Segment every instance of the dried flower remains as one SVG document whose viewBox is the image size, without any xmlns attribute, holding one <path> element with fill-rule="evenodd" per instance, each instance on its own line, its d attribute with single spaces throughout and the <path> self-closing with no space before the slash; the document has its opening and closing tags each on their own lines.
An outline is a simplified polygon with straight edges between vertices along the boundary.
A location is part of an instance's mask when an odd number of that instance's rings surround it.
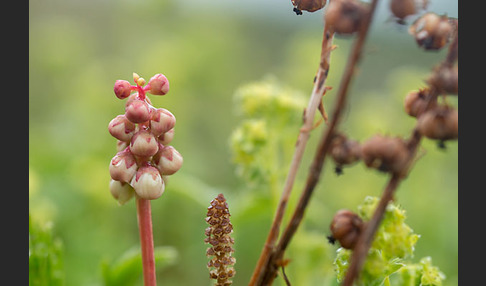
<svg viewBox="0 0 486 286">
<path fill-rule="evenodd" d="M 231 278 L 236 274 L 233 266 L 236 260 L 233 256 L 232 258 L 234 239 L 230 236 L 233 231 L 233 227 L 230 221 L 230 214 L 227 202 L 223 194 L 219 194 L 216 198 L 211 201 L 207 213 L 206 221 L 210 226 L 205 231 L 206 237 L 204 241 L 212 246 L 206 250 L 206 255 L 211 258 L 207 265 L 207 266 L 210 271 L 210 278 L 216 280 L 215 286 L 227 286 L 232 284 Z"/>
</svg>

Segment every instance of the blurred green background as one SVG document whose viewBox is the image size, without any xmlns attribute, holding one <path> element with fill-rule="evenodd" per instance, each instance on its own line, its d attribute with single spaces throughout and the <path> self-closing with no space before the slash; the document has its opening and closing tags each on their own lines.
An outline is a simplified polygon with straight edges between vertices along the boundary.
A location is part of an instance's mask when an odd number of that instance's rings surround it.
<svg viewBox="0 0 486 286">
<path fill-rule="evenodd" d="M 173 246 L 178 258 L 158 273 L 159 285 L 210 285 L 206 263 L 204 237 L 206 207 L 216 195 L 222 191 L 228 200 L 234 228 L 236 268 L 235 285 L 247 285 L 273 217 L 278 196 L 268 194 L 268 190 L 251 189 L 236 175 L 228 138 L 239 123 L 233 96 L 238 87 L 272 75 L 285 85 L 310 96 L 319 58 L 322 32 L 322 11 L 296 16 L 289 0 L 255 1 L 217 0 L 194 1 L 30 0 L 29 6 L 29 209 L 33 219 L 41 224 L 51 223 L 53 235 L 62 242 L 65 285 L 103 285 L 102 264 L 116 261 L 126 250 L 139 246 L 138 233 L 134 200 L 119 207 L 108 190 L 109 176 L 108 165 L 115 152 L 115 139 L 108 134 L 107 126 L 111 119 L 124 112 L 124 103 L 113 95 L 113 83 L 118 79 L 132 80 L 133 71 L 146 79 L 157 73 L 164 73 L 170 81 L 171 91 L 163 97 L 151 96 L 153 106 L 168 108 L 177 118 L 175 137 L 171 144 L 185 157 L 182 169 L 170 178 L 164 195 L 152 203 L 155 246 Z M 373 23 L 360 67 L 350 89 L 350 102 L 340 129 L 361 142 L 377 133 L 408 136 L 416 121 L 403 113 L 403 100 L 408 91 L 424 87 L 424 81 L 433 66 L 444 57 L 445 51 L 426 52 L 418 48 L 406 28 L 389 20 L 388 1 L 381 1 L 378 16 Z M 446 275 L 445 285 L 457 285 L 458 265 L 458 161 L 457 142 L 448 143 L 446 151 L 437 149 L 435 143 L 425 139 L 420 152 L 425 154 L 416 164 L 411 174 L 401 185 L 396 199 L 407 212 L 409 225 L 421 236 L 416 247 L 416 260 L 428 255 Z M 342 208 L 354 209 L 368 195 L 380 196 L 388 177 L 357 164 L 338 177 L 332 171 L 333 165 L 328 162 L 306 214 L 305 220 L 291 244 L 287 257 L 295 261 L 288 266 L 287 273 L 295 285 L 336 285 L 331 268 L 337 246 L 330 246 L 325 239 L 330 221 L 335 211 Z M 328 85 L 335 87 L 323 99 L 329 113 L 348 54 L 351 38 L 337 37 L 334 42 L 338 47 L 332 54 Z M 294 204 L 303 185 L 322 125 L 312 135 L 300 169 L 290 205 Z M 429 10 L 457 18 L 457 1 L 432 1 Z M 277 279 L 275 285 L 284 285 L 282 279 Z M 457 99 L 448 101 L 457 106 Z"/>
</svg>

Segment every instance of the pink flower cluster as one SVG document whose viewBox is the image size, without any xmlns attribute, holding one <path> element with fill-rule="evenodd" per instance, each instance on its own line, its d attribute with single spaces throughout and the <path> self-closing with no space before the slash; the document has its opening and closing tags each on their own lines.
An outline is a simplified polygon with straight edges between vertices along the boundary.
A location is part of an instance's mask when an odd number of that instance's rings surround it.
<svg viewBox="0 0 486 286">
<path fill-rule="evenodd" d="M 110 192 L 121 205 L 130 200 L 135 194 L 141 198 L 151 200 L 159 198 L 164 193 L 166 176 L 174 174 L 181 168 L 183 161 L 181 154 L 173 147 L 168 145 L 173 138 L 176 119 L 171 112 L 163 108 L 155 108 L 145 93 L 150 93 L 154 95 L 165 95 L 169 90 L 169 82 L 163 74 L 157 74 L 152 77 L 147 84 L 143 78 L 134 73 L 133 77 L 136 85 L 132 85 L 126 80 L 116 80 L 114 87 L 114 93 L 120 99 L 127 99 L 125 106 L 125 113 L 112 119 L 108 126 L 109 133 L 117 139 L 117 152 L 110 162 L 109 170 L 111 178 L 110 185 Z"/>
</svg>

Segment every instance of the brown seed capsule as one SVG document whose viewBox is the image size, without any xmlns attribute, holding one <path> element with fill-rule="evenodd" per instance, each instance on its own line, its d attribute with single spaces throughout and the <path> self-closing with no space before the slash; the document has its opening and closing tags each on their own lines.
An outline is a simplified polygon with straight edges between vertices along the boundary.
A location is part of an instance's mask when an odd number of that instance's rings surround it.
<svg viewBox="0 0 486 286">
<path fill-rule="evenodd" d="M 399 173 L 405 168 L 407 161 L 409 152 L 403 139 L 396 137 L 385 137 L 380 135 L 376 135 L 362 144 L 362 158 L 366 166 L 377 169 L 384 172 Z"/>
<path fill-rule="evenodd" d="M 409 29 L 409 33 L 414 36 L 416 41 L 419 46 L 427 50 L 438 50 L 447 44 L 450 38 L 453 31 L 453 27 L 449 21 L 448 17 L 444 16 L 440 16 L 434 13 L 430 12 L 425 14 L 419 18 L 411 25 Z"/>
<path fill-rule="evenodd" d="M 327 1 L 328 0 L 292 0 L 292 4 L 294 5 L 295 9 L 308 11 L 309 12 L 313 12 L 318 10 L 324 7 Z"/>
<path fill-rule="evenodd" d="M 431 76 L 428 78 L 427 83 L 437 89 L 442 93 L 449 94 L 453 94 L 458 95 L 458 66 L 442 66 L 440 65 L 435 68 Z"/>
<path fill-rule="evenodd" d="M 417 128 L 420 133 L 427 138 L 439 140 L 443 141 L 448 140 L 453 140 L 458 138 L 458 114 L 457 110 L 451 107 L 447 106 L 440 106 L 428 111 L 422 115 L 419 119 L 417 123 Z"/>
<path fill-rule="evenodd" d="M 390 9 L 394 16 L 401 20 L 405 19 L 407 17 L 415 14 L 419 11 L 423 9 L 426 9 L 428 2 L 427 0 L 391 0 L 390 3 Z"/>
<path fill-rule="evenodd" d="M 343 248 L 349 249 L 353 249 L 361 232 L 363 228 L 363 222 L 361 218 L 356 214 L 348 210 L 343 209 L 338 211 L 335 215 L 330 225 L 330 229 L 332 234 L 332 238 L 338 241 Z"/>
<path fill-rule="evenodd" d="M 324 13 L 324 18 L 325 24 L 332 28 L 336 33 L 341 34 L 351 34 L 358 31 L 364 17 L 369 11 L 369 5 L 356 0 L 335 0 L 330 2 Z"/>
<path fill-rule="evenodd" d="M 360 160 L 361 156 L 361 148 L 360 144 L 356 141 L 348 139 L 345 135 L 341 134 L 336 134 L 332 140 L 329 152 L 332 158 L 336 164 L 336 172 L 340 175 L 342 166 L 352 164 Z"/>
<path fill-rule="evenodd" d="M 404 108 L 407 114 L 413 117 L 418 118 L 421 114 L 427 110 L 426 108 L 428 104 L 429 104 L 429 109 L 434 108 L 438 104 L 436 99 L 429 103 L 429 98 L 430 89 L 424 88 L 417 91 L 413 91 L 409 92 L 405 98 L 404 103 Z"/>
</svg>

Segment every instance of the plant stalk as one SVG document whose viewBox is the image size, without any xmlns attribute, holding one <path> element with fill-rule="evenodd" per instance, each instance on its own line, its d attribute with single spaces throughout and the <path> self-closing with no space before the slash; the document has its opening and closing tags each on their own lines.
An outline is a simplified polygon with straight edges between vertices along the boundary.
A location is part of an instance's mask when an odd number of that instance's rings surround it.
<svg viewBox="0 0 486 286">
<path fill-rule="evenodd" d="M 152 225 L 150 200 L 143 199 L 137 196 L 136 197 L 137 214 L 139 230 L 141 247 L 141 252 L 143 269 L 144 285 L 147 286 L 156 286 L 156 275 L 155 266 L 154 247 Z"/>
<path fill-rule="evenodd" d="M 271 285 L 277 273 L 278 268 L 282 261 L 284 253 L 303 218 L 305 210 L 310 200 L 310 198 L 318 182 L 326 156 L 330 147 L 331 140 L 345 106 L 347 96 L 347 92 L 352 78 L 355 72 L 356 67 L 360 60 L 364 43 L 370 26 L 373 15 L 377 5 L 378 0 L 373 0 L 370 7 L 369 13 L 364 20 L 355 41 L 342 77 L 337 95 L 337 101 L 335 104 L 334 111 L 329 124 L 323 133 L 310 169 L 306 184 L 302 192 L 291 219 L 282 235 L 276 248 L 266 265 L 261 284 L 257 285 Z M 325 33 L 324 40 L 328 37 Z"/>
<path fill-rule="evenodd" d="M 329 69 L 330 54 L 332 50 L 332 45 L 333 33 L 324 27 L 320 62 L 312 92 L 308 105 L 305 111 L 304 122 L 299 134 L 291 164 L 280 199 L 270 230 L 248 286 L 262 285 L 261 282 L 265 268 L 267 264 L 271 254 L 274 250 L 277 239 L 280 231 L 280 227 L 288 202 L 298 169 L 311 131 L 313 127 L 313 123 L 316 111 L 321 103 L 322 97 L 326 90 L 325 83 Z"/>
<path fill-rule="evenodd" d="M 417 127 L 415 127 L 408 142 L 409 156 L 407 166 L 402 174 L 393 174 L 388 182 L 377 207 L 374 212 L 372 217 L 365 227 L 357 242 L 350 259 L 350 265 L 343 281 L 342 286 L 352 286 L 354 281 L 356 280 L 360 273 L 372 243 L 375 234 L 382 220 L 388 204 L 393 198 L 395 192 L 400 182 L 410 170 L 410 166 L 416 153 L 421 140 L 422 136 L 418 131 Z M 458 25 L 458 21 L 454 19 L 455 30 L 453 40 L 449 47 L 448 53 L 441 65 L 452 65 L 457 61 L 458 55 L 458 33 L 457 29 Z M 437 89 L 432 88 L 428 100 L 427 105 L 423 108 L 426 110 L 430 107 L 431 103 L 437 100 L 439 93 Z"/>
</svg>

